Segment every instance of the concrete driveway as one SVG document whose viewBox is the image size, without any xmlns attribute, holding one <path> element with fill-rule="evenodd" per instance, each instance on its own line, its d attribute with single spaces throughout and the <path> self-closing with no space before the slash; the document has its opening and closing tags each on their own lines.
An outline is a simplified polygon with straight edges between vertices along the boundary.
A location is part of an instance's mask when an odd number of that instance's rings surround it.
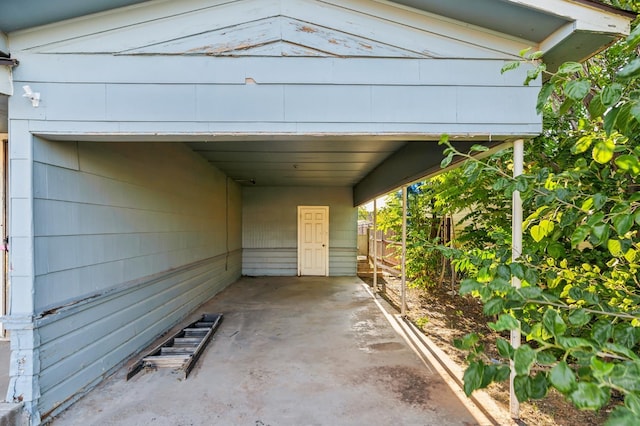
<svg viewBox="0 0 640 426">
<path fill-rule="evenodd" d="M 435 371 L 424 364 L 390 325 L 358 278 L 292 277 L 245 277 L 209 301 L 189 318 L 194 318 L 205 312 L 224 314 L 224 321 L 187 380 L 169 370 L 143 371 L 129 381 L 125 381 L 125 369 L 110 378 L 53 421 L 54 425 L 249 425 L 253 426 L 302 425 L 473 425 L 479 422 Z"/>
</svg>

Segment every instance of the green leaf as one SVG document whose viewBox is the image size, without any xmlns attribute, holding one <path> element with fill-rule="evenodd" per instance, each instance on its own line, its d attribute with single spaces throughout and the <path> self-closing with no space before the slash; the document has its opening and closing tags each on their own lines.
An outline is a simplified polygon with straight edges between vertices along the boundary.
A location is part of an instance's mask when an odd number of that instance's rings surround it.
<svg viewBox="0 0 640 426">
<path fill-rule="evenodd" d="M 557 242 L 551 242 L 547 248 L 547 252 L 551 257 L 555 259 L 559 259 L 565 257 L 566 253 L 565 249 L 563 245 Z"/>
<path fill-rule="evenodd" d="M 612 338 L 613 334 L 613 326 L 609 321 L 605 320 L 600 320 L 593 324 L 591 332 L 591 337 L 597 342 L 602 345 L 610 339 Z"/>
<path fill-rule="evenodd" d="M 490 148 L 484 145 L 478 144 L 474 144 L 470 149 L 469 153 L 474 152 L 485 152 L 489 150 Z"/>
<path fill-rule="evenodd" d="M 596 213 L 590 216 L 587 221 L 587 225 L 592 227 L 598 224 L 602 223 L 605 217 L 603 212 L 596 212 Z"/>
<path fill-rule="evenodd" d="M 631 214 L 621 214 L 613 217 L 613 224 L 615 229 L 619 236 L 624 236 L 631 228 L 634 222 L 633 218 Z"/>
<path fill-rule="evenodd" d="M 615 326 L 614 331 L 613 337 L 614 343 L 624 346 L 630 349 L 633 349 L 637 342 L 638 337 L 636 332 L 636 328 L 631 325 L 627 323 L 622 323 Z"/>
<path fill-rule="evenodd" d="M 578 80 L 572 80 L 566 83 L 564 90 L 564 94 L 575 101 L 580 101 L 586 97 L 589 92 L 591 88 L 591 81 L 584 79 Z"/>
<path fill-rule="evenodd" d="M 640 397 L 639 395 L 631 394 L 632 393 L 625 395 L 625 406 L 628 408 L 637 415 L 640 415 Z"/>
<path fill-rule="evenodd" d="M 534 240 L 537 242 L 541 241 L 545 237 L 549 235 L 553 232 L 554 228 L 554 222 L 545 219 L 540 221 L 539 225 L 535 225 L 531 228 L 530 233 Z"/>
<path fill-rule="evenodd" d="M 640 415 L 637 414 L 625 407 L 617 406 L 612 412 L 603 426 L 637 426 L 640 422 Z"/>
<path fill-rule="evenodd" d="M 514 276 L 521 280 L 524 279 L 524 269 L 521 263 L 514 262 L 510 264 L 509 263 L 510 274 Z"/>
<path fill-rule="evenodd" d="M 513 61 L 505 63 L 501 69 L 501 74 L 503 74 L 508 71 L 516 69 L 520 66 L 520 61 Z"/>
<path fill-rule="evenodd" d="M 617 72 L 617 77 L 621 79 L 629 79 L 634 78 L 640 76 L 640 58 L 635 58 L 626 65 L 621 69 Z"/>
<path fill-rule="evenodd" d="M 566 337 L 558 336 L 557 341 L 559 345 L 567 349 L 571 349 L 584 348 L 593 349 L 594 345 L 591 341 L 584 338 L 574 337 Z"/>
<path fill-rule="evenodd" d="M 601 360 L 596 357 L 592 357 L 590 364 L 592 373 L 594 377 L 599 380 L 603 380 L 607 376 L 611 374 L 615 367 L 615 364 L 607 362 Z"/>
<path fill-rule="evenodd" d="M 535 399 L 541 399 L 545 397 L 548 391 L 548 387 L 546 374 L 542 372 L 538 372 L 533 378 L 530 378 L 529 390 L 529 394 L 530 398 Z"/>
<path fill-rule="evenodd" d="M 499 264 L 496 270 L 496 275 L 503 280 L 508 281 L 511 279 L 511 271 L 509 267 L 503 264 Z"/>
<path fill-rule="evenodd" d="M 518 401 L 523 402 L 528 400 L 530 396 L 530 388 L 529 381 L 530 379 L 528 375 L 517 375 L 514 379 L 514 390 Z"/>
<path fill-rule="evenodd" d="M 497 382 L 502 382 L 507 380 L 510 376 L 510 370 L 509 366 L 500 366 L 496 369 L 496 373 L 493 379 Z"/>
<path fill-rule="evenodd" d="M 514 363 L 516 374 L 521 375 L 528 375 L 531 368 L 536 359 L 536 352 L 527 344 L 525 344 L 516 349 L 514 355 Z"/>
<path fill-rule="evenodd" d="M 628 249 L 624 255 L 624 257 L 629 263 L 633 263 L 636 260 L 637 256 L 637 252 L 635 249 L 631 248 L 629 250 Z"/>
<path fill-rule="evenodd" d="M 504 305 L 504 299 L 501 297 L 495 297 L 485 302 L 483 309 L 483 313 L 486 315 L 496 315 L 503 311 Z"/>
<path fill-rule="evenodd" d="M 604 105 L 601 99 L 601 93 L 594 96 L 589 104 L 588 109 L 589 113 L 593 119 L 600 117 L 605 113 L 607 109 Z"/>
<path fill-rule="evenodd" d="M 537 353 L 537 358 L 536 362 L 541 365 L 550 366 L 554 365 L 556 364 L 558 360 L 556 356 L 555 357 L 551 351 L 552 350 L 544 350 L 546 351 L 541 351 Z"/>
<path fill-rule="evenodd" d="M 587 151 L 588 149 L 591 145 L 593 141 L 593 140 L 592 136 L 588 135 L 587 136 L 583 136 L 580 138 L 578 140 L 574 145 L 570 151 L 574 154 L 579 154 Z"/>
<path fill-rule="evenodd" d="M 597 141 L 593 148 L 592 153 L 592 158 L 597 162 L 601 164 L 607 163 L 613 158 L 615 147 L 615 143 L 610 139 L 605 139 Z"/>
<path fill-rule="evenodd" d="M 633 49 L 634 48 L 639 44 L 640 44 L 640 26 L 635 25 L 635 27 L 627 37 L 625 41 L 629 48 Z"/>
<path fill-rule="evenodd" d="M 604 406 L 609 400 L 610 395 L 608 389 L 600 388 L 596 384 L 588 382 L 579 382 L 575 390 L 569 394 L 569 398 L 577 408 L 581 409 L 596 410 Z"/>
<path fill-rule="evenodd" d="M 598 245 L 604 242 L 608 239 L 609 233 L 609 228 L 608 224 L 602 222 L 592 226 L 591 231 L 592 240 L 591 240 L 593 244 Z"/>
<path fill-rule="evenodd" d="M 624 88 L 625 87 L 618 83 L 614 83 L 604 87 L 601 92 L 601 101 L 605 107 L 610 107 L 614 105 L 619 101 L 622 96 Z"/>
<path fill-rule="evenodd" d="M 631 105 L 630 112 L 631 115 L 635 120 L 640 122 L 640 102 L 635 102 Z"/>
<path fill-rule="evenodd" d="M 562 74 L 565 75 L 570 74 L 581 73 L 583 70 L 583 65 L 577 62 L 564 62 L 558 69 L 558 74 Z"/>
<path fill-rule="evenodd" d="M 572 248 L 575 248 L 584 241 L 589 236 L 590 232 L 590 227 L 586 225 L 582 225 L 577 228 L 576 228 L 571 237 L 571 244 Z"/>
<path fill-rule="evenodd" d="M 539 279 L 538 272 L 533 268 L 526 268 L 524 272 L 524 280 L 532 286 L 537 284 Z"/>
<path fill-rule="evenodd" d="M 569 316 L 568 320 L 570 324 L 577 327 L 581 327 L 587 324 L 591 319 L 591 315 L 587 313 L 584 309 L 580 308 L 572 311 Z"/>
<path fill-rule="evenodd" d="M 615 159 L 615 163 L 620 169 L 629 173 L 634 176 L 640 175 L 640 162 L 637 156 L 625 154 L 619 156 Z"/>
<path fill-rule="evenodd" d="M 512 358 L 514 351 L 512 347 L 509 342 L 508 342 L 504 339 L 500 338 L 496 338 L 496 345 L 499 353 L 502 357 L 510 359 Z"/>
<path fill-rule="evenodd" d="M 465 371 L 463 376 L 464 386 L 464 391 L 467 396 L 470 396 L 474 390 L 479 389 L 482 385 L 484 369 L 484 364 L 478 361 L 475 361 L 470 363 L 468 367 Z"/>
<path fill-rule="evenodd" d="M 488 323 L 489 327 L 496 331 L 513 330 L 518 329 L 520 325 L 518 321 L 514 317 L 509 314 L 501 314 L 497 322 L 493 323 Z"/>
<path fill-rule="evenodd" d="M 622 253 L 622 246 L 620 240 L 616 240 L 610 239 L 607 242 L 607 247 L 612 256 L 617 257 L 618 257 L 623 254 Z"/>
<path fill-rule="evenodd" d="M 536 108 L 537 114 L 542 114 L 545 105 L 547 101 L 553 92 L 555 87 L 552 83 L 546 82 L 542 87 L 538 94 Z"/>
<path fill-rule="evenodd" d="M 453 152 L 450 152 L 441 162 L 440 164 L 441 168 L 445 168 L 449 166 L 453 160 L 454 154 Z"/>
<path fill-rule="evenodd" d="M 454 344 L 456 348 L 463 350 L 469 350 L 474 347 L 479 340 L 479 336 L 475 333 L 468 333 L 460 339 L 454 339 Z"/>
<path fill-rule="evenodd" d="M 620 111 L 620 108 L 616 107 L 615 107 L 608 111 L 604 117 L 604 129 L 607 135 L 611 134 L 613 130 L 617 120 L 617 117 Z"/>
<path fill-rule="evenodd" d="M 595 210 L 600 210 L 605 204 L 607 200 L 607 196 L 603 194 L 598 193 L 593 195 L 594 205 Z"/>
<path fill-rule="evenodd" d="M 552 368 L 549 373 L 549 380 L 553 386 L 561 392 L 565 394 L 572 390 L 576 385 L 576 378 L 575 374 L 569 367 L 566 361 L 562 361 Z"/>
<path fill-rule="evenodd" d="M 462 295 L 468 294 L 474 291 L 476 291 L 483 287 L 484 287 L 484 285 L 473 279 L 466 279 L 461 282 L 460 287 L 459 293 Z"/>
<path fill-rule="evenodd" d="M 543 316 L 543 324 L 546 329 L 555 337 L 563 335 L 566 330 L 566 325 L 564 321 L 560 316 L 556 310 L 550 308 L 546 310 Z"/>
<path fill-rule="evenodd" d="M 640 392 L 640 380 L 637 379 L 640 377 L 640 369 L 638 363 L 628 362 L 624 362 L 621 364 L 615 364 L 608 378 L 611 383 L 616 387 L 624 389 L 633 392 Z"/>
</svg>

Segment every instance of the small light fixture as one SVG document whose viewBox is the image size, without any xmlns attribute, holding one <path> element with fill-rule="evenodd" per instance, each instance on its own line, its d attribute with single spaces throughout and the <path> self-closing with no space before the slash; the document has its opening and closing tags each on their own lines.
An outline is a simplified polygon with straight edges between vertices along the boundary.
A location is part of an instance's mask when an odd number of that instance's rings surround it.
<svg viewBox="0 0 640 426">
<path fill-rule="evenodd" d="M 25 97 L 31 100 L 32 106 L 36 108 L 39 106 L 40 100 L 40 93 L 38 92 L 33 92 L 30 86 L 26 84 L 23 88 L 24 92 L 23 97 Z"/>
</svg>

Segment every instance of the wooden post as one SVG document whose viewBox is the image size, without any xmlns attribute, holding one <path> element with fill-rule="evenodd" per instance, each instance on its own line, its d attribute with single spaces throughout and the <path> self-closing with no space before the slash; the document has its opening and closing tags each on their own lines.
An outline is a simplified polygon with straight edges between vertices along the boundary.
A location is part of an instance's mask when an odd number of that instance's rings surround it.
<svg viewBox="0 0 640 426">
<path fill-rule="evenodd" d="M 512 197 L 512 261 L 519 259 L 522 253 L 522 227 L 523 217 L 522 202 L 519 191 L 514 191 Z M 523 173 L 524 151 L 524 142 L 521 138 L 514 141 L 513 150 L 514 148 L 513 158 L 513 174 L 514 178 L 519 176 Z M 510 413 L 512 418 L 519 419 L 519 403 L 515 394 L 514 386 L 515 370 L 515 366 L 513 361 L 511 361 L 510 388 Z M 521 345 L 521 335 L 520 330 L 513 330 L 510 334 L 510 341 L 513 348 L 516 349 Z M 521 288 L 521 281 L 513 275 L 512 280 L 512 287 Z"/>
</svg>

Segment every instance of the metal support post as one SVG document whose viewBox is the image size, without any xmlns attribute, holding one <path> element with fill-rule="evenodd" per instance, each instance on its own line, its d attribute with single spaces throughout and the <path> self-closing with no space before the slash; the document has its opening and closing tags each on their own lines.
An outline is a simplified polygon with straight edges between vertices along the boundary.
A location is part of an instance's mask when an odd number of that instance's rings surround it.
<svg viewBox="0 0 640 426">
<path fill-rule="evenodd" d="M 522 253 L 522 234 L 523 212 L 521 197 L 519 191 L 514 191 L 512 197 L 512 261 L 518 260 Z M 513 173 L 514 179 L 523 173 L 524 153 L 524 141 L 521 139 L 514 141 L 513 150 Z M 519 402 L 515 394 L 514 384 L 515 372 L 515 367 L 513 361 L 511 361 L 510 388 L 510 413 L 512 418 L 519 419 Z M 510 342 L 514 350 L 521 346 L 521 334 L 519 329 L 511 331 L 510 336 Z M 512 287 L 521 288 L 521 280 L 514 276 L 512 278 Z"/>
</svg>

